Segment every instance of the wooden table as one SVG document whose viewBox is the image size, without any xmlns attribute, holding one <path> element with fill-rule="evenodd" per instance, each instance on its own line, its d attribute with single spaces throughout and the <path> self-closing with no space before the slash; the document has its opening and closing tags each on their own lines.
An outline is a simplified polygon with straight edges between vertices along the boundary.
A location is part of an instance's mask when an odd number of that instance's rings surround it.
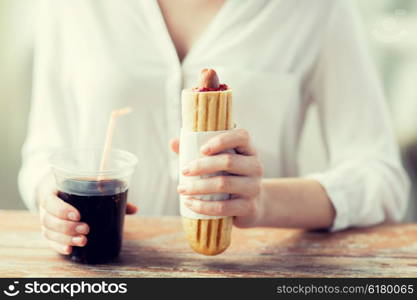
<svg viewBox="0 0 417 300">
<path fill-rule="evenodd" d="M 385 225 L 371 228 L 351 230 L 335 233 L 305 232 L 301 230 L 273 229 L 260 228 L 254 229 L 233 229 L 232 246 L 224 253 L 215 257 L 207 257 L 196 254 L 187 246 L 179 217 L 127 217 L 125 228 L 125 239 L 120 261 L 111 264 L 91 266 L 78 264 L 67 261 L 49 249 L 46 241 L 41 237 L 37 215 L 22 211 L 0 211 L 0 277 L 369 277 L 417 277 L 417 224 Z"/>
</svg>

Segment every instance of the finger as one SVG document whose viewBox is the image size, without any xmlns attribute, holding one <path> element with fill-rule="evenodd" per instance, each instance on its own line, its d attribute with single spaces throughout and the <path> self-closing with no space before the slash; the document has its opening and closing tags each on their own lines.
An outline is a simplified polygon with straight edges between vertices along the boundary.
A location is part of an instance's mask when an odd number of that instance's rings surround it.
<svg viewBox="0 0 417 300">
<path fill-rule="evenodd" d="M 179 153 L 179 140 L 178 138 L 174 138 L 170 140 L 170 146 L 171 150 L 177 154 Z"/>
<path fill-rule="evenodd" d="M 256 196 L 259 192 L 260 188 L 259 180 L 254 178 L 249 177 L 231 176 L 215 176 L 197 180 L 179 185 L 177 190 L 179 194 L 188 195 L 210 194 L 217 193 L 224 193 L 235 194 L 240 195 L 246 197 Z"/>
<path fill-rule="evenodd" d="M 59 198 L 56 194 L 52 193 L 45 199 L 41 201 L 40 205 L 47 211 L 58 218 L 66 220 L 79 221 L 80 219 L 80 214 L 76 208 Z"/>
<path fill-rule="evenodd" d="M 52 249 L 61 254 L 65 255 L 69 255 L 72 251 L 72 246 L 66 245 L 61 244 L 54 241 L 49 241 L 49 244 Z"/>
<path fill-rule="evenodd" d="M 237 129 L 226 133 L 220 134 L 212 138 L 203 145 L 201 149 L 202 154 L 206 155 L 210 155 L 222 152 L 231 149 L 235 149 L 239 154 L 248 155 L 255 155 L 256 153 L 255 148 L 251 145 L 250 140 L 249 134 L 246 130 L 242 129 Z"/>
<path fill-rule="evenodd" d="M 242 198 L 232 199 L 234 200 L 216 201 L 209 201 L 199 200 L 191 197 L 185 200 L 185 205 L 192 210 L 197 213 L 213 216 L 243 216 L 251 214 L 254 206 L 251 200 Z"/>
<path fill-rule="evenodd" d="M 253 156 L 246 156 L 227 153 L 211 156 L 207 156 L 193 161 L 188 164 L 182 171 L 184 175 L 191 176 L 210 174 L 220 171 L 226 171 L 231 174 L 249 176 L 262 176 L 262 168 L 258 160 Z"/>
<path fill-rule="evenodd" d="M 60 219 L 44 210 L 41 214 L 41 223 L 47 228 L 54 231 L 65 234 L 74 236 L 82 234 L 84 235 L 89 233 L 89 227 L 86 223 L 80 222 L 76 222 Z"/>
<path fill-rule="evenodd" d="M 126 206 L 126 214 L 134 214 L 138 211 L 138 207 L 135 205 L 129 202 L 128 202 Z"/>
<path fill-rule="evenodd" d="M 42 228 L 42 233 L 45 238 L 51 241 L 53 241 L 58 243 L 64 245 L 76 246 L 81 247 L 85 246 L 87 242 L 87 238 L 83 235 L 73 236 L 67 235 L 50 230 L 45 227 Z"/>
</svg>

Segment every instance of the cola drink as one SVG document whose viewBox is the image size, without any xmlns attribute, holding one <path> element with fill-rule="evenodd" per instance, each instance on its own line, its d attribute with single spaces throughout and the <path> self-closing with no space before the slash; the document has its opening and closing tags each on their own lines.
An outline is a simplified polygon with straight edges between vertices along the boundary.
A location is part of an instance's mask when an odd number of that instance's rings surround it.
<svg viewBox="0 0 417 300">
<path fill-rule="evenodd" d="M 102 157 L 103 149 L 99 147 L 88 147 L 86 148 L 76 148 L 62 149 L 55 152 L 49 159 L 50 164 L 55 178 L 59 198 L 75 207 L 81 215 L 81 221 L 87 223 L 90 229 L 87 235 L 87 244 L 83 247 L 72 246 L 72 253 L 68 256 L 71 260 L 82 263 L 93 264 L 110 262 L 119 256 L 122 245 L 122 237 L 125 212 L 129 186 L 138 158 L 133 154 L 123 150 L 111 149 L 107 155 L 105 169 L 102 165 Z"/>
<path fill-rule="evenodd" d="M 62 183 L 58 192 L 58 197 L 75 207 L 79 212 L 81 216 L 81 221 L 87 223 L 90 229 L 87 235 L 87 243 L 84 247 L 72 246 L 72 252 L 68 257 L 73 261 L 89 264 L 94 264 L 110 262 L 119 256 L 121 250 L 123 229 L 128 189 L 126 184 L 119 180 L 68 179 Z"/>
</svg>

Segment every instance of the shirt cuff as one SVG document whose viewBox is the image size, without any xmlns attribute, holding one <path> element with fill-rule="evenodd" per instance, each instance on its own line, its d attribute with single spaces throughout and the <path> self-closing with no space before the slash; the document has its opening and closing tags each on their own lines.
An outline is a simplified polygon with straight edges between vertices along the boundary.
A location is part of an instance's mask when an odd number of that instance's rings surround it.
<svg viewBox="0 0 417 300">
<path fill-rule="evenodd" d="M 315 173 L 303 177 L 305 178 L 312 179 L 318 181 L 322 185 L 328 196 L 334 208 L 336 213 L 335 218 L 332 225 L 328 230 L 332 232 L 340 230 L 345 229 L 350 226 L 349 215 L 349 210 L 347 200 L 344 194 L 344 183 L 330 175 L 325 173 Z"/>
</svg>

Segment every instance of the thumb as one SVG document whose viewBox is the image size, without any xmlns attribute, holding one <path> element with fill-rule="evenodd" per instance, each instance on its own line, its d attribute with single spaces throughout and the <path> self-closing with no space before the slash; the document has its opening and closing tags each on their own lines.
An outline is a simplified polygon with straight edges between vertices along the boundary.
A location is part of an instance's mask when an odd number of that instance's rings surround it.
<svg viewBox="0 0 417 300">
<path fill-rule="evenodd" d="M 177 154 L 179 154 L 179 140 L 178 138 L 174 138 L 170 140 L 170 146 L 171 150 Z"/>
<path fill-rule="evenodd" d="M 126 205 L 126 214 L 134 214 L 138 211 L 138 207 L 135 205 L 129 202 Z"/>
</svg>

